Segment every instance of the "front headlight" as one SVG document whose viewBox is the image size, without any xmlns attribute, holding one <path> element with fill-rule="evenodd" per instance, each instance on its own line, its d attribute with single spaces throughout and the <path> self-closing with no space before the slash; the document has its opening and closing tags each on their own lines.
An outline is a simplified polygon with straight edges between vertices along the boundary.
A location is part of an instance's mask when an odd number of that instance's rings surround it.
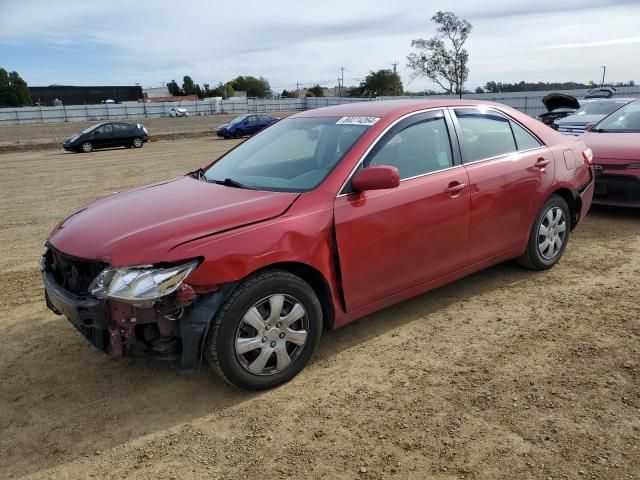
<svg viewBox="0 0 640 480">
<path fill-rule="evenodd" d="M 90 291 L 93 296 L 103 299 L 112 299 L 130 303 L 148 304 L 154 300 L 170 294 L 177 290 L 184 280 L 198 266 L 198 261 L 192 261 L 181 265 L 162 268 L 150 266 L 122 267 L 109 267 L 102 271 L 91 284 Z"/>
</svg>

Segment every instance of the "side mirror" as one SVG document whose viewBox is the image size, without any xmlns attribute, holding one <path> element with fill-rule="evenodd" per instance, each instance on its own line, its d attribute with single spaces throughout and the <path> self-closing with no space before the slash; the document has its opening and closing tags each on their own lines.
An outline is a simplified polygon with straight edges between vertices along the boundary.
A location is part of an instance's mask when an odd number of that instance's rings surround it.
<svg viewBox="0 0 640 480">
<path fill-rule="evenodd" d="M 400 177 L 398 169 L 392 166 L 383 166 L 373 166 L 360 170 L 355 176 L 352 181 L 353 188 L 357 191 L 377 190 L 395 188 L 399 186 L 400 181 Z"/>
<path fill-rule="evenodd" d="M 94 130 L 93 133 L 93 135 L 98 135 L 100 132 L 98 130 Z"/>
</svg>

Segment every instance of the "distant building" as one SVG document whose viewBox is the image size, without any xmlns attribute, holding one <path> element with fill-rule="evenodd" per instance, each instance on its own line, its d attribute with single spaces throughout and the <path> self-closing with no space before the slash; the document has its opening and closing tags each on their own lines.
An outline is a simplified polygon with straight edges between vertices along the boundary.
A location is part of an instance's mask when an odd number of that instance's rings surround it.
<svg viewBox="0 0 640 480">
<path fill-rule="evenodd" d="M 334 87 L 321 87 L 323 91 L 324 97 L 334 97 L 338 96 L 339 89 L 338 85 Z M 305 97 L 308 92 L 308 89 L 304 88 L 303 88 L 298 91 L 298 95 L 300 98 Z M 345 96 L 346 89 L 343 88 L 342 96 Z"/>
<path fill-rule="evenodd" d="M 143 94 L 144 98 L 166 97 L 170 97 L 171 94 L 166 86 L 158 87 L 143 89 Z"/>
<path fill-rule="evenodd" d="M 51 85 L 43 87 L 29 87 L 29 92 L 34 103 L 41 105 L 53 105 L 57 98 L 64 105 L 100 104 L 107 100 L 113 100 L 118 103 L 127 102 L 135 102 L 144 97 L 141 86 L 79 86 Z"/>
</svg>

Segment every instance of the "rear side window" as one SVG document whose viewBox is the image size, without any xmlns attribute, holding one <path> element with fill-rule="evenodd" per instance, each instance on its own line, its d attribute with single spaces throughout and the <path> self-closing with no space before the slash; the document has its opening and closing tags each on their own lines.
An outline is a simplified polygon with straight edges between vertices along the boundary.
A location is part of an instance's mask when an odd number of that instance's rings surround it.
<svg viewBox="0 0 640 480">
<path fill-rule="evenodd" d="M 399 170 L 401 180 L 444 169 L 453 166 L 451 146 L 445 119 L 441 116 L 428 119 L 412 124 L 383 140 L 385 144 L 369 159 L 367 166 L 383 165 L 394 166 Z"/>
<path fill-rule="evenodd" d="M 515 122 L 511 122 L 511 125 L 516 142 L 518 151 L 533 149 L 541 146 L 540 142 L 530 133 L 522 127 Z"/>
<path fill-rule="evenodd" d="M 466 163 L 503 155 L 517 151 L 515 140 L 508 119 L 494 112 L 484 112 L 473 109 L 456 109 L 455 111 L 461 130 L 461 148 L 463 161 Z"/>
</svg>

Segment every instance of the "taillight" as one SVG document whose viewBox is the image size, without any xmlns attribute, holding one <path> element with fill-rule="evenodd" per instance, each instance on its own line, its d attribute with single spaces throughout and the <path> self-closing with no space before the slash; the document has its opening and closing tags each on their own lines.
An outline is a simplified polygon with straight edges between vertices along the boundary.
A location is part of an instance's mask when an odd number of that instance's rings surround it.
<svg viewBox="0 0 640 480">
<path fill-rule="evenodd" d="M 593 160 L 593 153 L 591 149 L 589 148 L 586 149 L 582 151 L 582 155 L 587 165 L 591 165 L 591 164 Z"/>
</svg>

